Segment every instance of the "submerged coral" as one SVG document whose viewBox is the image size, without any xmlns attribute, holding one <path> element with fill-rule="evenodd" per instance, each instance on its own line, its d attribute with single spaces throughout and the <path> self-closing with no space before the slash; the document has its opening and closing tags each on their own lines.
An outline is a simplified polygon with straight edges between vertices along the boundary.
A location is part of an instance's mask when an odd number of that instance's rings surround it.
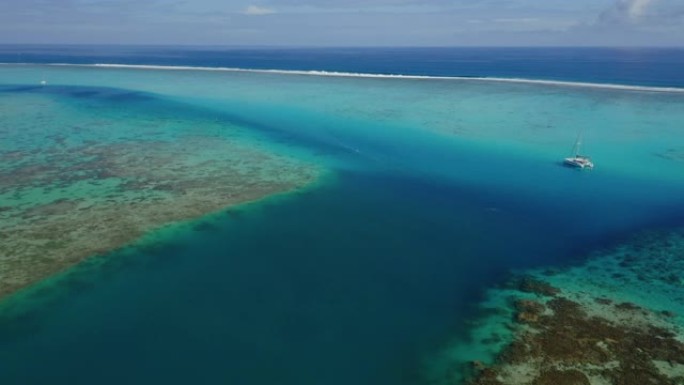
<svg viewBox="0 0 684 385">
<path fill-rule="evenodd" d="M 670 230 L 643 234 L 613 248 L 597 251 L 580 265 L 554 270 L 531 270 L 516 276 L 500 288 L 490 290 L 480 319 L 472 330 L 472 336 L 482 336 L 494 330 L 507 330 L 505 342 L 493 344 L 481 337 L 477 348 L 487 347 L 492 353 L 491 360 L 484 360 L 476 354 L 466 363 L 468 349 L 451 347 L 458 355 L 452 354 L 451 367 L 462 374 L 433 382 L 444 384 L 495 385 L 601 385 L 605 384 L 634 385 L 654 384 L 667 385 L 684 385 L 684 290 L 681 279 L 684 274 L 684 230 Z"/>
<path fill-rule="evenodd" d="M 677 368 L 684 369 L 684 342 L 678 339 L 680 330 L 674 325 L 668 324 L 664 315 L 655 313 L 634 305 L 626 306 L 595 302 L 595 306 L 588 312 L 581 303 L 570 300 L 560 294 L 542 303 L 518 299 L 515 303 L 517 328 L 514 339 L 499 356 L 492 366 L 482 368 L 469 383 L 473 385 L 498 384 L 567 385 L 596 384 L 652 384 L 675 385 L 684 383 L 684 371 L 674 374 Z M 618 322 L 601 317 L 599 313 L 612 313 L 623 321 Z M 671 371 L 658 369 L 657 362 L 664 363 Z"/>
<path fill-rule="evenodd" d="M 235 137 L 236 127 L 197 115 L 179 116 L 170 125 L 168 115 L 158 116 L 152 112 L 136 110 L 134 105 L 125 117 L 106 105 L 99 105 L 95 115 L 87 109 L 56 103 L 42 96 L 20 95 L 19 100 L 1 98 L 0 105 L 7 113 L 0 121 L 0 127 L 15 127 L 3 131 L 0 170 L 0 298 L 76 263 L 91 255 L 103 253 L 131 242 L 153 229 L 178 221 L 194 218 L 237 204 L 255 200 L 276 193 L 292 190 L 312 182 L 321 173 L 318 168 L 300 160 L 274 152 L 260 141 Z M 39 114 L 24 110 L 32 103 L 39 108 Z"/>
</svg>

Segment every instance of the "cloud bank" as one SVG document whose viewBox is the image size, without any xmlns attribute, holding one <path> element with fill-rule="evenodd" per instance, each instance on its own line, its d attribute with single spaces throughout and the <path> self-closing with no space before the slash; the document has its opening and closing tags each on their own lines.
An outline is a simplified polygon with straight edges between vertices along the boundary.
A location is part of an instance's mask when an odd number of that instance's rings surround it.
<svg viewBox="0 0 684 385">
<path fill-rule="evenodd" d="M 171 44 L 207 45 L 212 44 L 306 46 L 505 46 L 548 45 L 581 46 L 684 46 L 684 0 L 581 0 L 565 1 L 531 0 L 251 0 L 236 1 L 216 0 L 53 0 L 0 0 L 0 43 Z"/>
<path fill-rule="evenodd" d="M 637 23 L 642 22 L 647 14 L 653 7 L 658 0 L 617 0 L 612 6 L 600 14 L 598 19 L 600 23 L 614 24 Z"/>
<path fill-rule="evenodd" d="M 273 8 L 257 6 L 258 5 L 251 5 L 247 7 L 244 9 L 243 14 L 247 15 L 258 16 L 264 15 L 275 14 L 276 10 Z"/>
</svg>

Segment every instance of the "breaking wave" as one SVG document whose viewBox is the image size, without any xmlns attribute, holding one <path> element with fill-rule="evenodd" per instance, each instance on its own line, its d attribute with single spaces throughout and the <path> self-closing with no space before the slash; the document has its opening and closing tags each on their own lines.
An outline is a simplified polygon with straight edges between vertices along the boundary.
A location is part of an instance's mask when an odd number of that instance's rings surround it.
<svg viewBox="0 0 684 385">
<path fill-rule="evenodd" d="M 649 92 L 678 93 L 684 93 L 684 88 L 675 87 L 642 86 L 621 84 L 581 82 L 520 78 L 492 77 L 446 76 L 387 74 L 361 73 L 314 70 L 291 70 L 269 69 L 257 69 L 226 67 L 175 66 L 153 65 L 109 64 L 84 64 L 52 63 L 46 65 L 55 66 L 90 67 L 124 69 L 160 70 L 179 71 L 206 71 L 229 72 L 259 73 L 308 76 L 358 78 L 388 79 L 427 80 L 446 80 L 515 83 L 526 84 L 533 84 L 554 86 L 619 90 Z M 18 63 L 3 63 L 16 65 Z"/>
</svg>

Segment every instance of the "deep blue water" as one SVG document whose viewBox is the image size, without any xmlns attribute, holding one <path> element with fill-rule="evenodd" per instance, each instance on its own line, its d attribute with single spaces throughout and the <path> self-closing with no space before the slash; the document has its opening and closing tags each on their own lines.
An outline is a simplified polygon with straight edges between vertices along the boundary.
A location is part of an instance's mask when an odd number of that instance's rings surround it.
<svg viewBox="0 0 684 385">
<path fill-rule="evenodd" d="M 500 282 L 507 270 L 560 262 L 577 255 L 579 246 L 599 242 L 592 228 L 566 235 L 544 230 L 581 222 L 580 215 L 559 217 L 545 205 L 425 179 L 351 173 L 341 173 L 338 181 L 325 187 L 241 209 L 234 209 L 172 241 L 109 257 L 104 266 L 74 272 L 51 289 L 61 291 L 60 297 L 17 318 L 0 318 L 0 379 L 3 384 L 139 384 L 156 383 L 179 384 L 412 384 L 421 383 L 420 359 L 455 332 L 468 313 L 469 306 L 479 298 L 481 288 Z M 37 292 L 32 299 L 39 303 L 53 294 L 50 289 Z"/>
<path fill-rule="evenodd" d="M 469 159 L 464 175 L 492 175 L 491 183 L 459 183 L 430 176 L 386 170 L 335 170 L 335 181 L 307 191 L 231 210 L 172 240 L 107 256 L 104 265 L 92 268 L 88 263 L 56 283 L 32 294 L 35 303 L 17 316 L 0 316 L 0 383 L 5 384 L 277 384 L 421 384 L 421 361 L 450 337 L 463 331 L 472 308 L 485 288 L 500 282 L 510 269 L 561 264 L 583 255 L 586 251 L 644 227 L 681 225 L 683 191 L 609 175 L 602 179 L 548 165 L 532 168 L 520 163 L 509 169 L 511 158 L 482 154 L 449 154 L 443 149 L 421 147 L 409 154 L 401 144 L 373 149 L 380 155 L 434 166 L 461 157 Z M 153 64 L 348 71 L 352 72 L 474 76 L 508 76 L 665 86 L 684 86 L 684 52 L 675 50 L 543 49 L 391 49 L 211 50 L 72 47 L 68 48 L 2 47 L 0 61 Z M 266 135 L 328 153 L 331 149 L 311 138 L 283 135 L 284 127 L 250 126 Z M 53 92 L 75 92 L 60 88 Z"/>
<path fill-rule="evenodd" d="M 684 49 L 670 48 L 409 48 L 254 48 L 107 46 L 36 46 L 0 45 L 0 62 L 55 63 L 72 63 L 85 64 L 104 63 L 244 68 L 251 69 L 309 70 L 337 71 L 359 73 L 483 77 L 506 77 L 653 86 L 684 87 Z"/>
</svg>

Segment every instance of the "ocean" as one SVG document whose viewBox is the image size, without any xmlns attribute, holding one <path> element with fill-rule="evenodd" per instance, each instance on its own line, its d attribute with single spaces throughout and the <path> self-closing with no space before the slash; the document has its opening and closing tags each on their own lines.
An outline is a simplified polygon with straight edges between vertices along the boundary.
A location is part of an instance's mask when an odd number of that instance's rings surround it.
<svg viewBox="0 0 684 385">
<path fill-rule="evenodd" d="M 9 384 L 229 383 L 234 384 L 431 384 L 431 363 L 449 343 L 458 358 L 492 360 L 492 350 L 470 336 L 489 290 L 505 281 L 511 272 L 555 268 L 586 263 L 595 252 L 627 242 L 642 231 L 666 231 L 684 228 L 684 49 L 484 48 L 321 49 L 44 46 L 1 46 L 0 63 L 0 156 L 24 152 L 36 157 L 52 146 L 66 146 L 76 158 L 107 157 L 108 164 L 137 151 L 147 153 L 145 175 L 150 180 L 177 157 L 188 157 L 186 179 L 206 170 L 205 161 L 239 148 L 238 154 L 212 166 L 218 171 L 248 156 L 258 160 L 272 152 L 297 167 L 304 163 L 325 170 L 319 179 L 303 188 L 196 216 L 181 216 L 116 250 L 104 250 L 74 267 L 19 292 L 0 303 L 0 383 Z M 53 190 L 27 185 L 0 193 L 0 207 L 22 207 L 78 195 L 95 202 L 120 199 L 121 190 L 77 188 L 61 177 Z M 584 149 L 597 163 L 593 171 L 578 171 L 561 166 L 581 131 Z M 40 166 L 50 163 L 58 175 L 84 171 L 46 155 Z M 253 172 L 267 179 L 290 172 L 273 165 Z M 90 142 L 105 143 L 109 152 L 80 154 Z M 12 186 L 8 162 L 0 168 L 0 182 Z M 18 226 L 0 209 L 5 231 Z M 452 384 L 459 384 L 463 377 L 455 372 Z"/>
<path fill-rule="evenodd" d="M 684 87 L 684 80 L 679 69 L 684 63 L 684 53 L 681 49 L 661 48 L 557 48 L 550 47 L 512 48 L 353 48 L 267 48 L 222 47 L 106 46 L 10 46 L 0 46 L 0 63 L 69 63 L 86 64 L 109 63 L 136 65 L 150 65 L 285 70 L 343 72 L 363 74 L 378 74 L 517 78 L 621 84 L 647 86 Z"/>
</svg>

